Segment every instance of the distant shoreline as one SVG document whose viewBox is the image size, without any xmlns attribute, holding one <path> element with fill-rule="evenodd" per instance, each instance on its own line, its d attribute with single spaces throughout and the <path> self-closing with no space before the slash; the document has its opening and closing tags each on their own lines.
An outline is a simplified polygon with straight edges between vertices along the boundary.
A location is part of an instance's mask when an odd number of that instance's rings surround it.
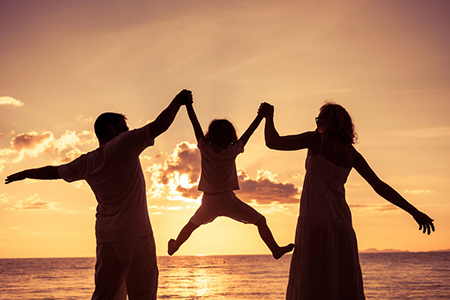
<svg viewBox="0 0 450 300">
<path fill-rule="evenodd" d="M 450 252 L 450 249 L 440 250 L 420 251 L 398 250 L 400 249 L 385 249 L 381 250 L 374 248 L 369 248 L 358 252 L 361 253 L 427 253 L 446 252 Z"/>
</svg>

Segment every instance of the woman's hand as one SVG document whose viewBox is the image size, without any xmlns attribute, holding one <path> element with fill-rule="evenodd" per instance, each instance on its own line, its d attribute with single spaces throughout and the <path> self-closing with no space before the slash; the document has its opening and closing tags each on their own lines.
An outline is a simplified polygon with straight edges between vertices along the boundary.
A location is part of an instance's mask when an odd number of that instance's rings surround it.
<svg viewBox="0 0 450 300">
<path fill-rule="evenodd" d="M 413 214 L 413 217 L 419 225 L 419 230 L 423 230 L 423 233 L 427 233 L 428 235 L 431 233 L 431 229 L 434 233 L 435 229 L 433 222 L 434 220 L 429 217 L 425 214 L 419 211 L 417 211 L 417 212 Z"/>
</svg>

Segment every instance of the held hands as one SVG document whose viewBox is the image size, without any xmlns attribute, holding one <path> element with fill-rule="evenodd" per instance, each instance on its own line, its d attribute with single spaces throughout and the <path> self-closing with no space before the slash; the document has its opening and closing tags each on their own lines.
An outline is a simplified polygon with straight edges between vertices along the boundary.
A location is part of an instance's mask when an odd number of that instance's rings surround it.
<svg viewBox="0 0 450 300">
<path fill-rule="evenodd" d="M 268 103 L 264 102 L 265 103 L 261 103 L 259 108 L 258 111 L 258 115 L 260 115 L 263 117 L 273 117 L 274 111 L 274 106 L 273 106 Z"/>
<path fill-rule="evenodd" d="M 419 230 L 423 230 L 423 233 L 427 233 L 429 236 L 431 232 L 431 229 L 434 233 L 435 229 L 433 222 L 434 220 L 429 217 L 425 214 L 419 211 L 417 211 L 417 212 L 413 214 L 413 217 L 419 225 Z"/>
<path fill-rule="evenodd" d="M 181 105 L 193 104 L 193 99 L 192 92 L 189 90 L 184 89 L 176 95 L 174 99 L 174 101 L 176 101 Z"/>
</svg>

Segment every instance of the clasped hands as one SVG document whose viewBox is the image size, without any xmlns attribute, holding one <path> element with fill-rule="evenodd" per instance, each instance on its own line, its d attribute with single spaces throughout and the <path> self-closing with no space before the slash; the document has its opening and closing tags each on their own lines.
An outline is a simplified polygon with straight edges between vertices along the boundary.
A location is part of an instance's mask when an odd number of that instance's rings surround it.
<svg viewBox="0 0 450 300">
<path fill-rule="evenodd" d="M 261 103 L 258 110 L 258 115 L 260 115 L 263 117 L 273 117 L 274 111 L 274 106 L 266 102 L 262 103 Z"/>
<path fill-rule="evenodd" d="M 184 89 L 176 95 L 174 99 L 176 101 L 181 105 L 185 105 L 192 104 L 193 102 L 193 98 L 192 93 L 190 90 Z"/>
</svg>

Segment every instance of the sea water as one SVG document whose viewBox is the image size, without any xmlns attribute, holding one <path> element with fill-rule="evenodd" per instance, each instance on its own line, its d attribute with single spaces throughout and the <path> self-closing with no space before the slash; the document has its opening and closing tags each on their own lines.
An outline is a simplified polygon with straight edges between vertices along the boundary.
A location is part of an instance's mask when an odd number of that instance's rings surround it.
<svg viewBox="0 0 450 300">
<path fill-rule="evenodd" d="M 276 261 L 270 255 L 234 255 L 232 256 L 186 256 L 158 257 L 158 265 L 160 270 L 158 299 L 230 299 L 234 300 L 253 299 L 266 299 L 273 300 L 284 299 L 288 279 L 290 254 Z M 426 299 L 450 299 L 450 252 L 422 252 L 420 253 L 361 253 L 360 257 L 363 274 L 366 299 L 383 300 Z M 34 259 L 0 259 L 0 299 L 10 300 L 21 299 L 90 299 L 94 286 L 94 272 L 95 258 L 36 258 Z"/>
</svg>

